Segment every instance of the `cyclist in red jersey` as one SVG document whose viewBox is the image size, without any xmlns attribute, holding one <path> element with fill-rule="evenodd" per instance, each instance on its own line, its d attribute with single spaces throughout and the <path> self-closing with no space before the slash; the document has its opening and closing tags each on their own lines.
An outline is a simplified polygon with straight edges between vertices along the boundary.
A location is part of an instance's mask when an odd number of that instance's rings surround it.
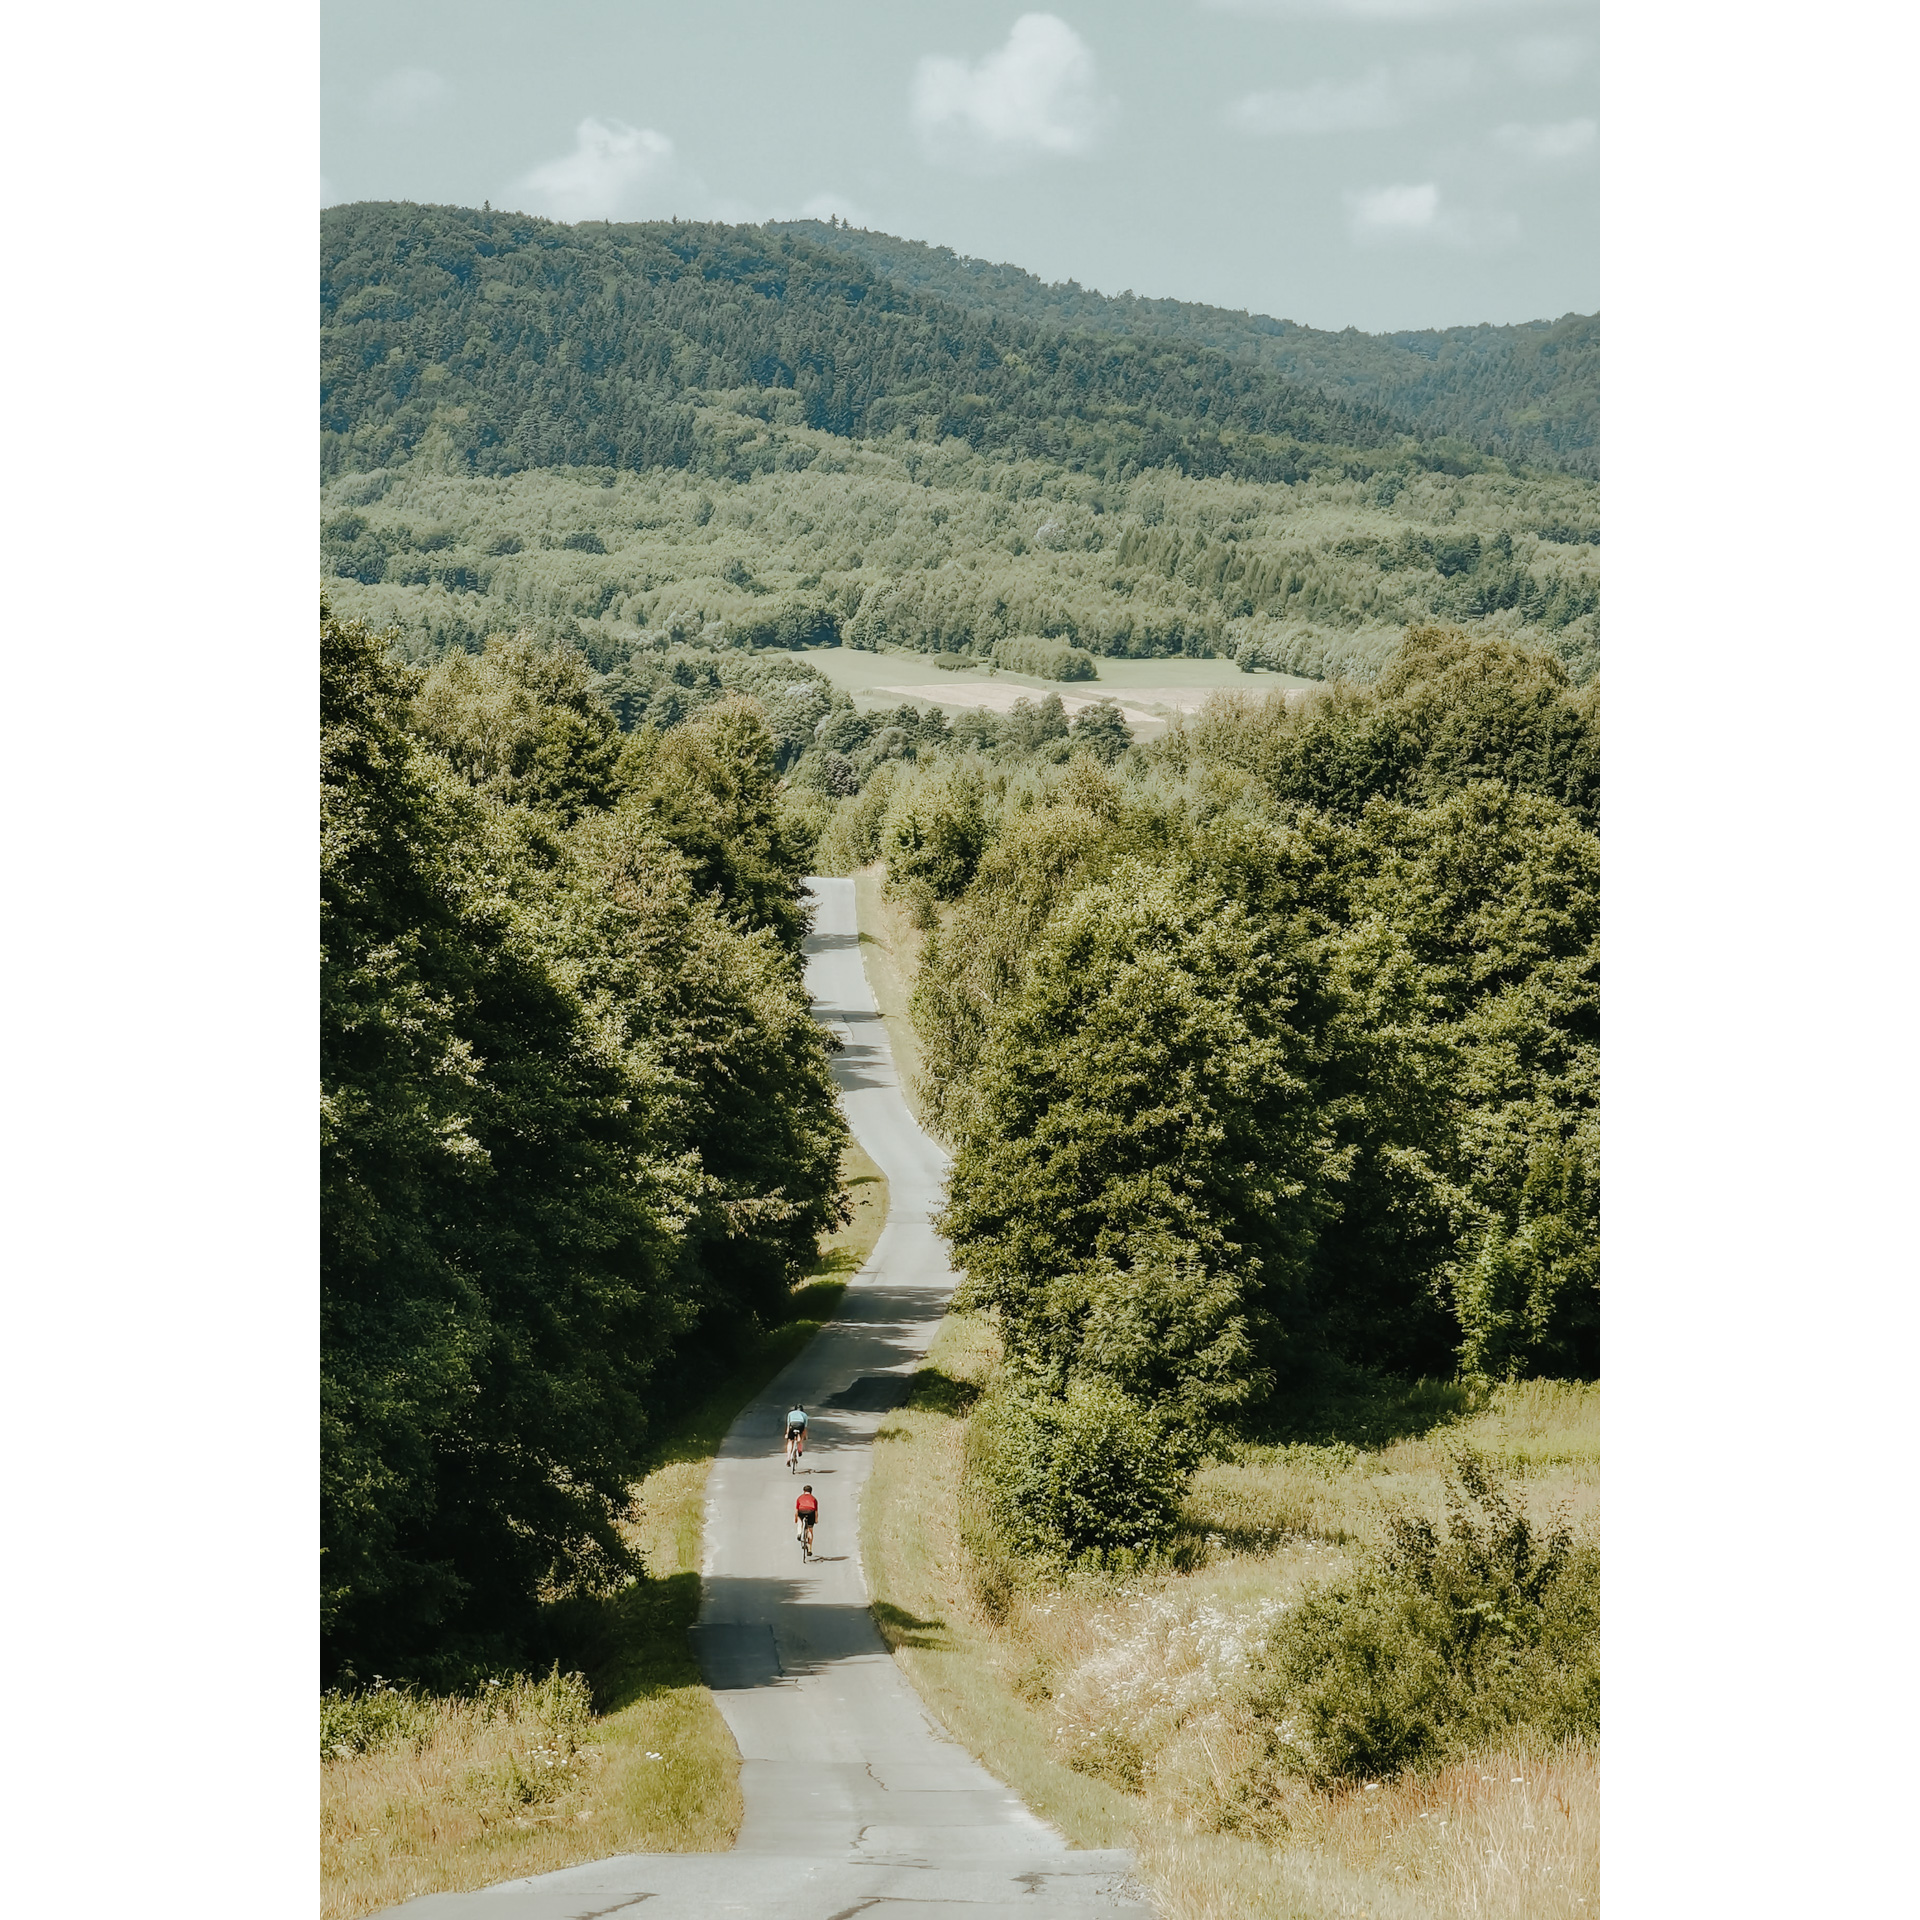
<svg viewBox="0 0 1920 1920">
<path fill-rule="evenodd" d="M 796 1535 L 803 1547 L 803 1554 L 810 1559 L 815 1524 L 818 1516 L 818 1503 L 810 1484 L 806 1484 L 795 1502 Z"/>
</svg>

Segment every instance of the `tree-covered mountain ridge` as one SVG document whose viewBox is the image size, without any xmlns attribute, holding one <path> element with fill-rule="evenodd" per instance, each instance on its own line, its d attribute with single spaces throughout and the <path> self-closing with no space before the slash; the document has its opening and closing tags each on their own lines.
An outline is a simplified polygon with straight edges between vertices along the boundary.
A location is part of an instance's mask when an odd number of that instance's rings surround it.
<svg viewBox="0 0 1920 1920">
<path fill-rule="evenodd" d="M 852 227 L 809 220 L 775 223 L 772 230 L 852 255 L 898 286 L 937 296 L 970 312 L 999 314 L 1072 329 L 1191 341 L 1312 386 L 1331 398 L 1364 404 L 1400 419 L 1411 433 L 1456 436 L 1505 459 L 1598 477 L 1600 315 L 1578 313 L 1508 325 L 1486 324 L 1368 334 L 1355 329 L 1323 330 L 1268 316 L 1169 298 L 1102 294 L 1072 281 L 1051 284 L 1018 267 L 957 254 L 951 249 Z"/>
<path fill-rule="evenodd" d="M 488 476 L 547 466 L 690 467 L 746 479 L 766 427 L 801 426 L 849 438 L 963 442 L 980 454 L 1036 458 L 1115 478 L 1168 465 L 1190 475 L 1285 483 L 1329 469 L 1364 474 L 1389 465 L 1463 472 L 1485 463 L 1464 443 L 1414 431 L 1370 400 L 1339 397 L 1189 336 L 1048 324 L 901 285 L 844 249 L 768 228 L 673 222 L 566 226 L 524 215 L 408 204 L 360 203 L 322 213 L 322 466 L 329 475 L 391 466 L 425 450 L 452 468 Z M 700 416 L 718 405 L 728 422 Z"/>
</svg>

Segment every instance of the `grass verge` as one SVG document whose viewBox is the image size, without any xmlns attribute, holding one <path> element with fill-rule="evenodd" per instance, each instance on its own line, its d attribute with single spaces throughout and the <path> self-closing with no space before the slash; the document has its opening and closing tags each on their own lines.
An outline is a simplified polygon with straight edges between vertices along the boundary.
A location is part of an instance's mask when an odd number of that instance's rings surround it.
<svg viewBox="0 0 1920 1920">
<path fill-rule="evenodd" d="M 886 868 L 877 862 L 854 873 L 861 952 L 867 977 L 883 1020 L 903 1094 L 916 1121 L 925 1129 L 929 1125 L 921 1089 L 923 1051 L 909 1008 L 926 934 L 915 926 L 906 907 L 885 893 Z"/>
<path fill-rule="evenodd" d="M 429 1892 L 467 1890 L 627 1852 L 705 1852 L 731 1848 L 741 1820 L 737 1748 L 698 1672 L 686 1635 L 698 1612 L 704 1489 L 711 1463 L 736 1414 L 815 1336 L 877 1240 L 888 1210 L 885 1177 L 857 1144 L 850 1144 L 841 1169 L 854 1207 L 850 1222 L 823 1241 L 814 1270 L 792 1293 L 789 1315 L 661 1448 L 660 1463 L 637 1489 L 629 1536 L 645 1557 L 650 1577 L 609 1597 L 560 1601 L 548 1619 L 555 1671 L 543 1682 L 515 1675 L 466 1695 L 439 1699 L 385 1687 L 323 1708 L 321 1847 L 323 1920 L 352 1920 Z"/>
<path fill-rule="evenodd" d="M 908 1404 L 880 1430 L 862 1521 L 862 1554 L 881 1629 L 927 1704 L 955 1737 L 1079 1846 L 1131 1845 L 1161 1911 L 1175 1920 L 1443 1920 L 1570 1920 L 1598 1911 L 1598 1752 L 1586 1745 L 1495 1744 L 1442 1768 L 1322 1794 L 1302 1786 L 1274 1799 L 1266 1727 L 1248 1710 L 1257 1656 L 1277 1618 L 1311 1586 L 1349 1574 L 1355 1549 L 1377 1539 L 1386 1502 L 1443 1516 L 1449 1451 L 1468 1443 L 1509 1476 L 1518 1502 L 1537 1519 L 1563 1511 L 1584 1531 L 1598 1516 L 1598 1387 L 1557 1381 L 1495 1386 L 1338 1382 L 1298 1411 L 1305 1437 L 1247 1446 L 1196 1476 L 1182 1514 L 1191 1571 L 1012 1584 L 974 1559 L 960 1536 L 965 1421 L 998 1365 L 997 1337 L 985 1321 L 955 1314 L 942 1327 Z"/>
</svg>

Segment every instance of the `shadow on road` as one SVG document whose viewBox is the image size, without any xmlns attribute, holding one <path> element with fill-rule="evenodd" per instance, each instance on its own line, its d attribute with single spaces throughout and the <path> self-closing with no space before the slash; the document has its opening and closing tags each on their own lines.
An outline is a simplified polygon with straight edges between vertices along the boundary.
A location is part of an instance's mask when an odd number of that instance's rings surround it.
<svg viewBox="0 0 1920 1920">
<path fill-rule="evenodd" d="M 921 1619 L 904 1609 L 885 1601 L 873 1602 L 872 1613 L 889 1646 L 941 1651 L 951 1649 L 946 1622 L 940 1619 Z"/>
<path fill-rule="evenodd" d="M 913 1377 L 907 1405 L 916 1410 L 928 1410 L 955 1417 L 966 1415 L 981 1397 L 981 1388 L 974 1383 L 954 1377 L 935 1367 L 921 1367 Z"/>
<path fill-rule="evenodd" d="M 824 1671 L 845 1661 L 888 1659 L 888 1643 L 938 1648 L 946 1642 L 909 1636 L 945 1632 L 944 1621 L 920 1621 L 898 1609 L 888 1607 L 885 1638 L 874 1610 L 862 1605 L 809 1603 L 810 1589 L 798 1580 L 722 1578 L 710 1582 L 708 1613 L 720 1615 L 690 1629 L 687 1636 L 706 1684 L 715 1691 L 749 1690 Z M 815 1555 L 816 1562 L 851 1557 Z"/>
</svg>

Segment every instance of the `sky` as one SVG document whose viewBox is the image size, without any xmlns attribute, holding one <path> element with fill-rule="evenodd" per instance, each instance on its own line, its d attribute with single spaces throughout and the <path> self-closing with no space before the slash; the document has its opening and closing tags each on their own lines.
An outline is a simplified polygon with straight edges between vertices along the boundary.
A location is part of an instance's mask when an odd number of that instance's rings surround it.
<svg viewBox="0 0 1920 1920">
<path fill-rule="evenodd" d="M 1539 319 L 1598 308 L 1598 0 L 1070 0 L 1054 12 L 965 0 L 677 0 L 322 0 L 322 201 L 407 200 L 516 209 L 563 220 L 836 218 L 1099 289 L 1208 302 L 1328 328 L 1394 329 Z"/>
</svg>

